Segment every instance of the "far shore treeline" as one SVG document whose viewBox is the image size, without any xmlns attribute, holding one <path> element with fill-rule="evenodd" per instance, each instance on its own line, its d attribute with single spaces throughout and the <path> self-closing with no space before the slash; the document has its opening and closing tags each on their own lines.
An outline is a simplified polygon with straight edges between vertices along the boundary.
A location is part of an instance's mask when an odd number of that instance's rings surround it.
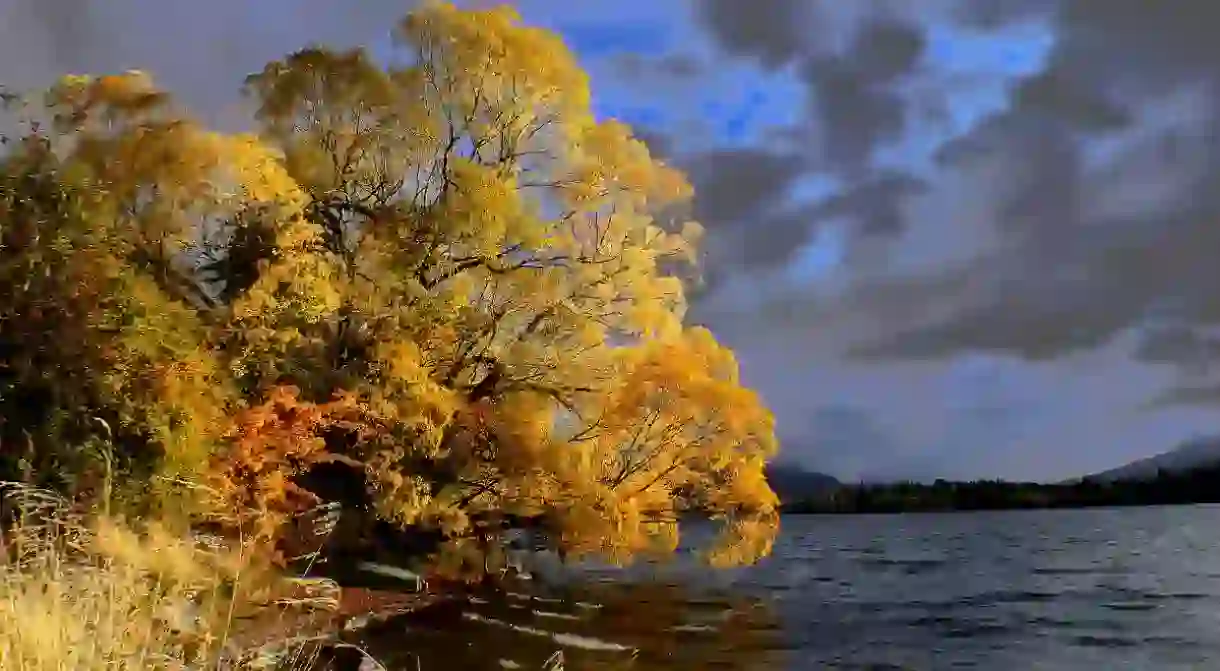
<svg viewBox="0 0 1220 671">
<path fill-rule="evenodd" d="M 788 492 L 782 507 L 784 514 L 825 514 L 935 512 L 993 510 L 1075 508 L 1220 503 L 1220 464 L 1181 471 L 1160 470 L 1153 478 L 1112 480 L 1089 478 L 1054 484 L 984 480 L 961 482 L 938 480 L 932 483 L 904 482 L 821 486 L 814 492 Z"/>
</svg>

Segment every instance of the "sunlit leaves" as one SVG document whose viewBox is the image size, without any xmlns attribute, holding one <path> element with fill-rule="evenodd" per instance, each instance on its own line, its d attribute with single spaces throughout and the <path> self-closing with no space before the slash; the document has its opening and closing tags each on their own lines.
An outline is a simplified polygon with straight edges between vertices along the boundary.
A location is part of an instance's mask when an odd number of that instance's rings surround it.
<svg viewBox="0 0 1220 671">
<path fill-rule="evenodd" d="M 399 25 L 401 56 L 388 68 L 365 52 L 311 48 L 289 55 L 246 80 L 259 106 L 259 136 L 214 133 L 175 109 L 144 74 L 68 78 L 49 97 L 59 121 L 55 137 L 9 159 L 4 206 L 18 215 L 4 234 L 34 244 L 5 246 L 2 279 L 11 288 L 27 269 L 49 262 L 62 282 L 36 276 L 6 313 L 5 356 L 34 372 L 62 365 L 81 377 L 85 393 L 72 396 L 63 379 L 53 386 L 62 412 L 108 412 L 120 425 L 111 439 L 140 446 L 165 474 L 208 473 L 223 502 L 213 513 L 256 536 L 274 537 L 284 519 L 313 498 L 296 480 L 317 463 L 338 460 L 359 471 L 379 516 L 403 526 L 438 530 L 458 565 L 467 566 L 491 547 L 470 540 L 499 533 L 509 518 L 542 524 L 567 550 L 625 560 L 639 553 L 673 550 L 680 515 L 702 509 L 727 523 L 720 561 L 752 561 L 769 548 L 777 502 L 761 473 L 776 448 L 771 416 L 756 395 L 741 385 L 733 356 L 702 329 L 684 327 L 685 289 L 676 272 L 694 262 L 700 228 L 659 216 L 692 195 L 682 174 L 654 159 L 626 125 L 591 114 L 587 77 L 557 35 L 521 25 L 512 9 L 466 11 L 431 3 Z M 75 338 L 47 358 L 34 345 L 52 326 L 68 328 Z M 54 201 L 57 193 L 72 193 L 70 207 Z"/>
<path fill-rule="evenodd" d="M 240 412 L 235 419 L 227 449 L 216 457 L 207 483 L 217 500 L 213 501 L 214 514 L 248 539 L 276 540 L 286 521 L 317 503 L 316 496 L 296 485 L 293 479 L 315 464 L 330 460 L 332 456 L 326 450 L 324 432 L 350 415 L 351 407 L 350 399 L 342 398 L 323 405 L 300 401 L 298 389 L 291 387 L 274 387 L 263 402 Z"/>
</svg>

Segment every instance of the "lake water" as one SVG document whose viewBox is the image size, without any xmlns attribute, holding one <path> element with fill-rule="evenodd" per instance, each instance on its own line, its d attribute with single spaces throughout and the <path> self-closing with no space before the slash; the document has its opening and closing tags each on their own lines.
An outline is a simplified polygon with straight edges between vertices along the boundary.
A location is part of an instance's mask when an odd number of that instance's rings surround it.
<svg viewBox="0 0 1220 671">
<path fill-rule="evenodd" d="M 716 573 L 681 560 L 665 568 L 643 567 L 626 573 L 589 569 L 565 586 L 527 589 L 483 603 L 457 604 L 425 621 L 402 618 L 371 632 L 365 645 L 391 669 L 537 669 L 554 651 L 563 649 L 567 671 L 630 669 L 648 671 L 703 669 L 1195 669 L 1220 665 L 1220 506 L 876 516 L 787 517 L 773 556 L 753 568 Z"/>
</svg>

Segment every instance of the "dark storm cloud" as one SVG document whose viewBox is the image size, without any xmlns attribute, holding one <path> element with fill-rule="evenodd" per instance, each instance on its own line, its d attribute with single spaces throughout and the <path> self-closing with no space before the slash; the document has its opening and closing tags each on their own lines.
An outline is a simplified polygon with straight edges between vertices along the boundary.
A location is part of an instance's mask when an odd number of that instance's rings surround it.
<svg viewBox="0 0 1220 671">
<path fill-rule="evenodd" d="M 1048 198 L 1044 205 L 1031 198 L 1026 218 L 1036 225 L 1007 232 L 1010 240 L 992 255 L 980 257 L 962 270 L 957 281 L 976 288 L 970 292 L 947 292 L 944 284 L 921 278 L 892 279 L 887 283 L 926 308 L 917 318 L 889 321 L 891 335 L 859 349 L 859 353 L 876 358 L 947 358 L 968 350 L 1011 354 L 1034 360 L 1055 358 L 1077 351 L 1099 347 L 1157 313 L 1160 320 L 1200 319 L 1217 308 L 1209 269 L 1214 267 L 1214 250 L 1220 249 L 1220 232 L 1205 224 L 1220 215 L 1220 201 L 1188 189 L 1177 207 L 1164 207 L 1146 215 L 1098 220 L 1077 216 L 1079 206 L 1068 207 L 1063 198 Z M 1011 220 L 1005 197 L 996 204 L 997 227 Z M 884 304 L 874 304 L 880 314 L 886 314 Z"/>
<path fill-rule="evenodd" d="M 865 236 L 891 236 L 903 231 L 905 217 L 904 200 L 927 190 L 928 184 L 924 180 L 897 171 L 880 171 L 862 182 L 843 190 L 818 204 L 813 215 L 819 220 L 844 218 L 852 222 L 855 232 Z"/>
<path fill-rule="evenodd" d="M 865 23 L 856 34 L 853 46 L 846 58 L 851 60 L 853 67 L 861 78 L 874 83 L 887 83 L 913 70 L 917 65 L 925 47 L 925 39 L 921 31 L 910 24 L 883 17 Z"/>
<path fill-rule="evenodd" d="M 968 25 L 989 29 L 999 27 L 1006 24 L 1053 12 L 1058 4 L 1058 0 L 964 0 L 953 5 L 953 17 Z"/>
<path fill-rule="evenodd" d="M 706 220 L 710 226 L 733 225 L 745 225 L 750 218 L 784 201 L 791 186 L 804 170 L 803 158 L 797 155 L 784 155 L 757 149 L 721 149 L 702 154 L 689 161 L 691 177 L 700 188 L 695 214 Z"/>
<path fill-rule="evenodd" d="M 1153 363 L 1167 363 L 1188 366 L 1196 369 L 1209 368 L 1220 362 L 1220 334 L 1195 327 L 1177 325 L 1150 329 L 1137 349 L 1137 354 L 1141 360 Z"/>
<path fill-rule="evenodd" d="M 807 61 L 801 73 L 811 87 L 812 103 L 823 156 L 828 169 L 842 168 L 857 170 L 871 157 L 872 150 L 882 141 L 895 139 L 903 129 L 905 109 L 904 102 L 896 92 L 882 83 L 874 82 L 855 69 L 849 59 L 820 59 Z"/>
<path fill-rule="evenodd" d="M 1037 113 L 1066 122 L 1082 130 L 1114 130 L 1127 124 L 1130 120 L 1129 112 L 1111 101 L 1101 92 L 1089 90 L 1087 83 L 1067 79 L 1066 73 L 1052 70 L 1026 80 L 1017 89 L 1015 95 L 1016 107 L 1026 113 Z"/>
<path fill-rule="evenodd" d="M 1147 363 L 1200 361 L 1212 355 L 1205 344 L 1150 342 L 1136 354 L 1139 324 L 1195 325 L 1220 312 L 1214 267 L 1220 242 L 1220 189 L 1217 179 L 1220 42 L 1210 41 L 1220 4 L 1185 0 L 991 0 L 800 2 L 756 5 L 728 1 L 694 4 L 725 55 L 799 77 L 808 92 L 802 123 L 761 133 L 775 146 L 808 152 L 807 171 L 836 179 L 838 191 L 779 210 L 798 211 L 804 232 L 833 224 L 862 234 L 846 241 L 845 263 L 815 281 L 793 278 L 770 265 L 738 266 L 720 290 L 699 298 L 692 311 L 740 354 L 744 373 L 775 409 L 786 450 L 843 476 L 888 466 L 892 475 L 1049 477 L 1088 472 L 1165 447 L 1200 427 L 1214 426 L 1215 415 L 1194 407 L 1136 411 L 1174 379 L 1172 369 Z M 1015 391 L 976 405 L 952 401 L 958 391 L 975 395 L 995 384 L 963 385 L 952 373 L 979 351 L 1009 363 L 1003 374 Z M 774 222 L 758 214 L 747 227 L 710 228 L 708 245 L 743 250 L 725 230 L 765 235 Z M 1172 395 L 1175 402 L 1220 398 L 1206 379 L 1184 379 Z M 944 141 L 936 161 L 922 165 L 927 146 Z M 990 102 L 998 80 L 1003 82 L 1003 100 Z M 886 42 L 893 46 L 881 55 L 868 50 Z M 1019 82 L 1011 73 L 1039 69 Z"/>
<path fill-rule="evenodd" d="M 905 127 L 906 105 L 895 86 L 919 66 L 926 44 L 921 30 L 895 14 L 870 15 L 858 24 L 833 16 L 827 3 L 774 1 L 755 3 L 716 0 L 696 4 L 697 16 L 723 52 L 732 58 L 761 65 L 765 69 L 787 68 L 804 88 L 802 99 L 794 101 L 806 114 L 793 126 L 768 129 L 777 149 L 748 148 L 714 149 L 681 158 L 696 188 L 695 216 L 708 227 L 706 286 L 692 297 L 697 301 L 711 293 L 723 280 L 737 274 L 768 274 L 789 265 L 827 220 L 848 220 L 851 237 L 891 234 L 901 228 L 903 198 L 918 190 L 917 180 L 895 174 L 870 175 L 866 165 L 877 147 L 900 136 Z M 793 198 L 795 186 L 814 174 L 845 179 L 844 191 L 829 198 Z M 829 39 L 837 34 L 849 35 L 835 50 Z"/>
<path fill-rule="evenodd" d="M 1068 69 L 1078 67 L 1101 74 L 1107 79 L 1145 80 L 1145 84 L 1157 85 L 1156 79 L 1181 81 L 1199 77 L 1214 78 L 1217 65 L 1216 58 L 1220 53 L 1220 42 L 1215 41 L 1215 27 L 1220 19 L 1220 4 L 1194 0 L 1109 0 L 1100 3 L 1087 0 L 1065 0 L 1060 6 L 1061 23 L 1068 39 L 1062 43 L 1059 66 Z"/>
<path fill-rule="evenodd" d="M 963 274 L 962 280 L 984 288 L 964 298 L 917 278 L 902 278 L 907 293 L 917 293 L 936 318 L 889 322 L 893 334 L 860 349 L 868 355 L 884 358 L 948 357 L 963 351 L 984 350 L 1041 359 L 1099 346 L 1153 318 L 1166 323 L 1207 324 L 1220 319 L 1220 291 L 1213 268 L 1220 249 L 1220 146 L 1214 142 L 1220 123 L 1213 97 L 1220 88 L 1220 45 L 1208 27 L 1220 22 L 1220 4 L 1178 0 L 1167 2 L 1074 0 L 1057 5 L 1056 24 L 1059 36 L 1046 69 L 1017 86 L 1009 106 L 941 150 L 939 157 L 942 170 L 986 173 L 992 184 L 987 220 L 961 221 L 961 226 L 994 228 L 1002 242 L 998 258 L 980 256 Z M 1141 353 L 1148 359 L 1166 360 L 1166 342 L 1149 344 Z M 1008 14 L 1002 3 L 991 3 L 994 21 L 1025 18 L 1025 13 Z M 1200 355 L 1177 347 L 1176 352 L 1192 362 Z"/>
<path fill-rule="evenodd" d="M 905 129 L 906 103 L 894 86 L 898 79 L 914 70 L 924 49 L 924 38 L 920 30 L 908 24 L 882 17 L 867 22 L 859 28 L 849 48 L 841 55 L 806 57 L 799 68 L 800 75 L 810 87 L 811 108 L 827 168 L 854 170 L 865 164 L 878 144 L 896 139 Z"/>
<path fill-rule="evenodd" d="M 812 148 L 817 147 L 822 155 L 822 169 L 857 171 L 881 142 L 895 139 L 903 130 L 907 106 L 892 84 L 917 67 L 925 47 L 925 38 L 920 29 L 890 14 L 878 13 L 850 29 L 854 33 L 849 44 L 838 54 L 827 49 L 824 43 L 834 31 L 828 6 L 822 3 L 777 1 L 743 3 L 735 0 L 716 0 L 699 4 L 700 17 L 723 50 L 735 56 L 753 59 L 769 69 L 792 65 L 808 88 L 807 99 L 809 117 L 795 135 Z"/>
<path fill-rule="evenodd" d="M 1034 114 L 1006 114 L 986 121 L 965 137 L 945 144 L 936 155 L 941 166 L 954 170 L 992 170 L 999 176 L 994 196 L 994 222 L 971 222 L 975 225 L 993 225 L 1006 234 L 1038 234 L 1058 238 L 1066 228 L 1079 224 L 1080 175 L 1081 163 L 1078 137 L 1061 120 Z M 1057 238 L 1049 244 L 1059 245 Z"/>
<path fill-rule="evenodd" d="M 706 266 L 706 290 L 710 290 L 729 273 L 773 269 L 786 263 L 811 234 L 811 217 L 807 207 L 791 204 L 789 195 L 797 181 L 807 170 L 806 158 L 796 154 L 783 154 L 755 148 L 724 148 L 681 158 L 682 163 L 695 187 L 694 216 L 709 230 L 705 253 L 710 259 Z"/>
<path fill-rule="evenodd" d="M 856 349 L 883 358 L 946 357 L 978 349 L 1041 359 L 1099 346 L 1141 323 L 1151 313 L 1192 322 L 1220 319 L 1220 293 L 1208 276 L 1220 238 L 1206 222 L 1220 220 L 1220 146 L 1206 140 L 1220 135 L 1214 96 L 1220 91 L 1220 41 L 1213 40 L 1213 27 L 1220 24 L 1220 4 L 1178 0 L 1154 3 L 1143 0 L 1032 2 L 957 2 L 956 18 L 988 30 L 1013 22 L 1050 16 L 1058 36 L 1045 69 L 1012 87 L 1009 105 L 940 149 L 937 172 L 926 189 L 896 191 L 893 199 L 871 190 L 884 182 L 868 164 L 873 151 L 908 132 L 910 102 L 901 96 L 895 82 L 920 68 L 924 34 L 879 3 L 869 6 L 844 46 L 836 52 L 810 46 L 825 29 L 794 30 L 796 10 L 826 16 L 826 4 L 784 3 L 753 12 L 728 2 L 704 4 L 703 19 L 726 52 L 757 59 L 769 66 L 792 65 L 808 85 L 812 134 L 788 133 L 820 153 L 813 166 L 847 175 L 846 187 L 819 210 L 802 211 L 804 225 L 815 225 L 826 214 L 867 222 L 859 230 L 893 235 L 908 225 L 916 236 L 943 236 L 938 245 L 975 260 L 956 264 L 951 273 L 971 289 L 945 291 L 941 273 L 857 278 L 858 289 L 847 300 L 872 300 L 894 285 L 926 307 L 915 319 L 897 318 L 881 303 L 874 305 L 880 338 Z M 925 192 L 959 188 L 962 181 L 983 187 L 914 212 L 905 204 Z M 995 249 L 970 249 L 983 236 L 970 228 L 991 230 Z M 1180 103 L 1164 103 L 1193 85 L 1201 93 Z"/>
<path fill-rule="evenodd" d="M 736 0 L 706 0 L 697 4 L 700 19 L 720 45 L 731 54 L 755 59 L 766 68 L 775 68 L 788 64 L 804 54 L 818 18 L 815 3 L 786 0 L 755 0 L 751 2 Z"/>
</svg>

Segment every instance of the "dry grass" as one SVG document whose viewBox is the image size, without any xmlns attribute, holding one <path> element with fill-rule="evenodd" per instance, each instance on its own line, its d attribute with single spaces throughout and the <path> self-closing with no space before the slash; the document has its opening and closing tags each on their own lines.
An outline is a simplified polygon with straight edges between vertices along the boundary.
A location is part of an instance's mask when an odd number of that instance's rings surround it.
<svg viewBox="0 0 1220 671">
<path fill-rule="evenodd" d="M 78 513 L 56 495 L 17 484 L 0 482 L 0 509 L 16 509 L 21 523 L 7 532 L 0 531 L 0 671 L 91 671 L 309 669 L 325 647 L 356 649 L 368 662 L 360 668 L 383 669 L 360 649 L 332 638 L 329 633 L 295 625 L 313 620 L 291 617 L 303 612 L 340 611 L 339 587 L 327 580 L 283 576 L 257 554 L 214 538 L 175 531 L 172 522 L 129 522 L 109 515 Z M 559 651 L 544 664 L 544 671 L 562 671 L 565 665 Z"/>
<path fill-rule="evenodd" d="M 17 485 L 0 484 L 0 500 L 19 511 L 21 522 L 0 541 L 0 669 L 19 671 L 73 671 L 156 669 L 222 669 L 308 666 L 309 661 L 282 645 L 279 654 L 234 650 L 238 617 L 288 608 L 292 597 L 315 606 L 329 602 L 324 584 L 280 579 L 249 555 L 212 539 L 174 532 L 165 522 L 129 523 L 111 517 L 74 513 L 55 495 Z M 275 598 L 288 592 L 296 596 Z"/>
</svg>

